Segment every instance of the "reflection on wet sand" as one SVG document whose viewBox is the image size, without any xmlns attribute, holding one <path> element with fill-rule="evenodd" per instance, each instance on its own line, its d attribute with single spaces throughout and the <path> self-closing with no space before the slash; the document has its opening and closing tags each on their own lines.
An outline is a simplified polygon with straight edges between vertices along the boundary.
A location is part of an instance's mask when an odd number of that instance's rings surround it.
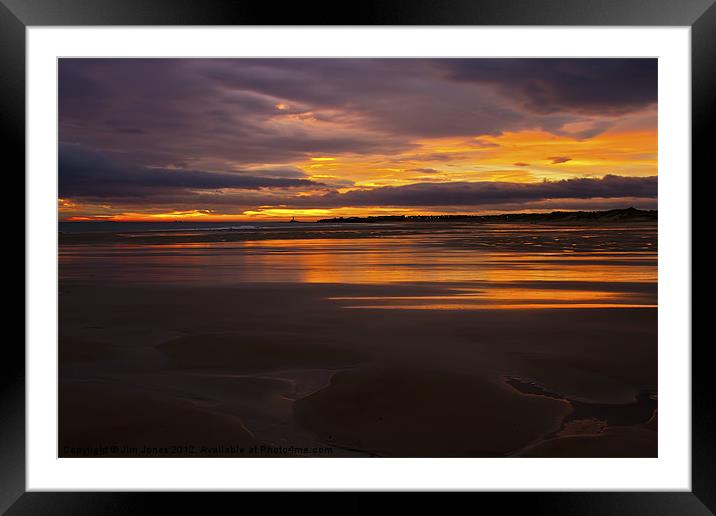
<svg viewBox="0 0 716 516">
<path fill-rule="evenodd" d="M 421 231 L 398 235 L 385 229 L 370 237 L 334 238 L 343 231 L 322 231 L 323 239 L 297 229 L 289 238 L 267 238 L 265 232 L 243 231 L 241 241 L 194 241 L 205 236 L 189 233 L 169 233 L 151 236 L 154 240 L 163 236 L 167 243 L 135 244 L 138 235 L 130 235 L 121 242 L 62 246 L 60 256 L 62 278 L 68 280 L 97 275 L 108 281 L 139 283 L 222 285 L 252 282 L 388 285 L 426 283 L 450 287 L 449 292 L 436 296 L 337 296 L 330 299 L 350 308 L 458 309 L 656 307 L 657 256 L 655 225 L 634 228 L 522 226 L 473 227 L 471 231 L 462 228 L 458 231 L 427 225 Z"/>
<path fill-rule="evenodd" d="M 230 456 L 253 456 L 248 450 L 265 446 L 289 448 L 288 456 L 656 456 L 657 226 L 595 226 L 406 224 L 390 226 L 252 229 L 230 232 L 169 232 L 162 234 L 61 235 L 59 263 L 60 456 L 76 456 L 109 441 L 122 444 L 120 455 L 132 456 L 145 447 L 161 448 L 168 443 L 186 443 L 177 456 L 228 456 L 214 451 L 231 442 Z M 506 383 L 504 379 L 529 379 L 529 383 Z"/>
</svg>

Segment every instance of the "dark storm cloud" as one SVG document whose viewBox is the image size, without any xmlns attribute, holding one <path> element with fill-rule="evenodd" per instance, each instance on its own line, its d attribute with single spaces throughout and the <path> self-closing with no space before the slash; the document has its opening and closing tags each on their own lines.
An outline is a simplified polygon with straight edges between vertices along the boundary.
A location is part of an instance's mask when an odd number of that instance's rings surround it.
<svg viewBox="0 0 716 516">
<path fill-rule="evenodd" d="M 395 187 L 382 187 L 341 193 L 334 191 L 325 194 L 297 195 L 287 190 L 259 189 L 242 189 L 216 194 L 209 190 L 174 190 L 161 189 L 152 192 L 152 207 L 174 210 L 189 210 L 193 209 L 240 212 L 245 209 L 254 209 L 258 206 L 302 209 L 387 206 L 396 207 L 439 207 L 448 210 L 452 207 L 509 210 L 546 207 L 554 208 L 576 206 L 580 209 L 596 209 L 601 206 L 622 206 L 627 205 L 656 206 L 658 177 L 633 177 L 608 175 L 601 179 L 579 178 L 536 183 L 474 182 L 421 183 Z M 131 210 L 143 207 L 143 198 L 124 195 L 124 190 L 99 189 L 99 194 L 90 189 L 83 198 L 97 202 L 109 202 L 118 209 Z"/>
<path fill-rule="evenodd" d="M 495 84 L 507 95 L 518 97 L 523 106 L 530 111 L 543 114 L 563 111 L 594 114 L 619 114 L 643 108 L 657 101 L 657 59 L 651 59 L 464 59 L 447 59 L 439 61 L 450 78 L 461 81 Z"/>
<path fill-rule="evenodd" d="M 472 206 L 476 207 L 530 203 L 564 199 L 574 200 L 635 198 L 656 199 L 658 180 L 656 176 L 646 177 L 633 177 L 608 175 L 600 179 L 588 178 L 579 178 L 533 183 L 489 182 L 472 182 L 422 183 L 402 186 L 355 190 L 344 193 L 334 191 L 323 195 L 303 196 L 287 195 L 279 198 L 270 194 L 249 195 L 245 193 L 229 194 L 213 200 L 214 206 L 250 203 L 266 206 L 281 206 L 293 208 L 326 208 L 388 206 L 403 207 Z M 183 197 L 171 199 L 177 203 L 191 203 L 202 197 Z"/>
<path fill-rule="evenodd" d="M 316 112 L 327 120 L 354 121 L 371 130 L 411 136 L 437 137 L 459 135 L 496 135 L 505 129 L 517 129 L 524 124 L 523 115 L 502 103 L 494 102 L 496 96 L 486 89 L 444 80 L 441 72 L 430 60 L 416 59 L 257 59 L 253 60 L 224 60 L 202 63 L 203 75 L 227 88 L 258 92 L 286 100 L 289 104 L 296 103 Z M 328 112 L 336 110 L 346 113 L 329 115 Z"/>
<path fill-rule="evenodd" d="M 433 137 L 498 135 L 505 131 L 539 129 L 583 139 L 592 137 L 610 127 L 611 121 L 582 120 L 585 114 L 614 115 L 637 109 L 656 101 L 656 60 L 592 59 L 572 60 L 448 59 L 61 59 L 59 66 L 59 100 L 60 140 L 120 154 L 140 165 L 211 168 L 234 164 L 287 163 L 320 154 L 370 153 L 390 155 L 410 149 L 415 138 Z M 574 134 L 564 130 L 564 125 L 582 121 L 586 128 Z M 497 145 L 480 139 L 484 147 Z"/>
<path fill-rule="evenodd" d="M 475 206 L 517 202 L 538 201 L 550 199 L 578 199 L 632 197 L 657 198 L 657 177 L 631 177 L 608 175 L 601 179 L 579 178 L 556 181 L 545 181 L 538 183 L 478 182 L 427 183 L 402 186 L 350 191 L 344 194 L 331 193 L 317 199 L 316 206 L 450 206 Z"/>
<path fill-rule="evenodd" d="M 237 164 L 286 163 L 317 154 L 356 153 L 393 153 L 412 148 L 412 144 L 404 139 L 354 128 L 349 130 L 333 127 L 286 126 L 275 122 L 278 115 L 301 115 L 308 106 L 293 106 L 282 112 L 276 107 L 283 98 L 275 96 L 270 90 L 260 91 L 226 85 L 208 76 L 207 67 L 238 71 L 250 76 L 255 67 L 252 60 L 124 59 L 61 59 L 59 69 L 60 141 L 78 143 L 101 150 L 124 154 L 123 158 L 143 165 L 164 166 L 183 166 L 194 163 L 200 166 L 225 166 L 226 162 Z M 311 88 L 313 84 L 302 83 L 296 87 Z"/>
<path fill-rule="evenodd" d="M 265 168 L 253 169 L 248 173 L 257 177 L 280 178 L 288 178 L 299 179 L 306 178 L 306 173 L 299 169 L 291 167 L 285 167 L 281 168 L 273 168 L 263 169 Z"/>
<path fill-rule="evenodd" d="M 77 145 L 62 144 L 59 150 L 59 196 L 65 198 L 106 198 L 119 199 L 129 197 L 146 197 L 164 194 L 196 190 L 237 189 L 254 190 L 264 188 L 316 187 L 321 185 L 310 180 L 281 176 L 287 174 L 288 170 L 275 170 L 272 178 L 272 170 L 262 170 L 260 176 L 237 172 L 212 172 L 193 170 L 151 168 L 118 162 L 103 154 L 85 149 Z"/>
</svg>

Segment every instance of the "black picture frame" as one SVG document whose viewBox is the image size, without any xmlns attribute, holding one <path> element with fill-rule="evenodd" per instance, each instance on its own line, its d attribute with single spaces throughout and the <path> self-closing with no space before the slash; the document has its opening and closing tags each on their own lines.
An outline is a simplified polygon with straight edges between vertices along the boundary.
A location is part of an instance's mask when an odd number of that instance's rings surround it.
<svg viewBox="0 0 716 516">
<path fill-rule="evenodd" d="M 705 168 L 712 149 L 707 130 L 716 108 L 716 0 L 465 0 L 366 0 L 352 4 L 273 3 L 245 0 L 0 0 L 0 123 L 4 131 L 3 155 L 16 168 L 25 167 L 25 28 L 34 26 L 129 25 L 410 25 L 691 26 L 692 120 L 692 169 Z M 257 493 L 133 493 L 25 492 L 25 350 L 19 339 L 5 339 L 0 384 L 0 510 L 9 514 L 143 514 L 157 511 L 208 514 L 232 507 L 234 511 L 246 506 L 235 505 L 256 502 Z M 710 395 L 713 391 L 707 345 L 692 345 L 692 492 L 481 493 L 456 495 L 471 498 L 470 504 L 497 502 L 501 512 L 511 513 L 518 510 L 555 515 L 706 515 L 716 513 L 716 419 Z M 350 493 L 337 505 L 314 493 L 272 494 L 272 501 L 260 501 L 276 509 L 307 509 L 314 513 L 347 513 L 370 512 L 381 508 L 386 495 L 379 493 Z M 410 499 L 424 509 L 441 509 L 445 498 L 420 495 Z"/>
</svg>

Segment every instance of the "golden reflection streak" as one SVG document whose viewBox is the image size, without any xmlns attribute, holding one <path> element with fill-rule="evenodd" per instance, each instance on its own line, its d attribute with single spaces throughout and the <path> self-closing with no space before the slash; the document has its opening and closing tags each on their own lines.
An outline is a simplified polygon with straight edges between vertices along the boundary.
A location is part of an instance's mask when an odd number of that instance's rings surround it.
<svg viewBox="0 0 716 516">
<path fill-rule="evenodd" d="M 530 253 L 527 257 L 520 253 L 492 252 L 479 249 L 437 249 L 433 252 L 414 253 L 409 250 L 423 240 L 402 238 L 375 239 L 365 238 L 337 239 L 268 239 L 242 242 L 245 247 L 281 249 L 280 253 L 265 255 L 265 265 L 275 267 L 290 267 L 300 273 L 302 283 L 382 284 L 415 282 L 417 277 L 422 282 L 459 282 L 480 281 L 494 283 L 505 283 L 521 281 L 639 282 L 657 282 L 657 267 L 650 265 L 609 265 L 610 257 L 594 253 L 584 258 L 566 253 Z M 603 259 L 604 264 L 580 264 L 579 261 Z M 548 260 L 559 259 L 559 263 L 534 263 L 534 260 Z M 619 256 L 619 261 L 624 261 L 625 256 Z"/>
<path fill-rule="evenodd" d="M 573 309 L 628 308 L 657 308 L 657 304 L 630 304 L 608 303 L 586 303 L 564 304 L 551 304 L 547 303 L 541 304 L 526 304 L 512 303 L 514 304 L 480 305 L 453 305 L 449 304 L 413 305 L 370 305 L 364 306 L 358 305 L 341 307 L 348 309 L 366 309 L 389 310 L 499 310 L 556 309 Z"/>
<path fill-rule="evenodd" d="M 344 306 L 344 308 L 416 309 L 434 309 L 438 310 L 465 309 L 550 308 L 573 307 L 577 308 L 614 307 L 638 307 L 653 306 L 644 303 L 642 298 L 629 293 L 582 290 L 504 288 L 497 288 L 451 295 L 381 296 L 361 296 L 329 297 L 329 300 L 362 302 L 371 301 L 380 301 L 384 304 L 365 304 Z M 416 304 L 393 304 L 392 301 L 411 301 Z M 435 301 L 447 301 L 447 303 L 435 303 Z"/>
<path fill-rule="evenodd" d="M 578 301 L 617 299 L 624 296 L 618 292 L 587 291 L 577 290 L 547 289 L 542 290 L 506 288 L 497 287 L 490 290 L 468 292 L 470 293 L 457 293 L 453 295 L 399 296 L 339 296 L 327 298 L 333 300 L 437 300 L 454 300 L 458 302 L 462 302 L 467 300 L 484 301 L 518 299 L 523 300 L 528 299 L 532 300 L 545 299 L 554 301 L 559 300 L 569 301 L 580 300 Z"/>
<path fill-rule="evenodd" d="M 434 282 L 456 293 L 448 295 L 329 297 L 332 301 L 347 301 L 351 303 L 344 308 L 463 310 L 491 309 L 600 308 L 657 307 L 649 303 L 652 295 L 627 292 L 600 291 L 598 283 L 579 291 L 573 288 L 541 288 L 534 284 L 522 288 L 508 287 L 508 283 L 551 281 L 563 283 L 568 287 L 569 281 L 614 283 L 623 282 L 655 283 L 657 279 L 656 262 L 628 264 L 627 262 L 657 256 L 654 252 L 591 251 L 586 257 L 555 251 L 541 253 L 495 252 L 472 248 L 425 247 L 426 237 L 405 237 L 388 238 L 272 239 L 229 242 L 188 242 L 136 246 L 130 237 L 126 243 L 104 247 L 115 250 L 142 249 L 146 251 L 220 249 L 242 248 L 250 252 L 238 255 L 218 254 L 148 257 L 156 264 L 190 264 L 199 268 L 225 266 L 227 271 L 252 270 L 252 281 L 286 281 L 302 283 L 390 285 Z M 75 257 L 60 252 L 63 262 L 74 261 Z M 597 264 L 583 264 L 583 260 L 604 260 Z M 471 282 L 481 283 L 480 288 L 470 288 Z M 268 276 L 257 275 L 256 271 L 264 271 Z M 612 264 L 609 260 L 618 260 L 620 264 Z"/>
</svg>

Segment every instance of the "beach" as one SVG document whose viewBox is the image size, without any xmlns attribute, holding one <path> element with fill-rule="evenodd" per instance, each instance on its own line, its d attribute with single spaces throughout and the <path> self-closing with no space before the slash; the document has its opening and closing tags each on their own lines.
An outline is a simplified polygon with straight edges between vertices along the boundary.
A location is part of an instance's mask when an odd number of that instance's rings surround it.
<svg viewBox="0 0 716 516">
<path fill-rule="evenodd" d="M 653 457 L 657 455 L 657 223 L 535 224 L 427 222 L 386 224 L 235 224 L 231 225 L 151 224 L 61 225 L 59 239 L 59 456 L 303 457 Z"/>
</svg>

